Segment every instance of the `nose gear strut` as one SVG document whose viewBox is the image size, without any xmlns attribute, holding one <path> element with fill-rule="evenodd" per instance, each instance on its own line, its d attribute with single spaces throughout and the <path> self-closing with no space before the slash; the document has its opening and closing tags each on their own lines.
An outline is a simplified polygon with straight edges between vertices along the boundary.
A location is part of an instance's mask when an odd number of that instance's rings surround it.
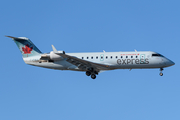
<svg viewBox="0 0 180 120">
<path fill-rule="evenodd" d="M 163 76 L 162 70 L 163 71 L 165 69 L 161 68 L 160 69 L 160 74 L 158 75 Z"/>
</svg>

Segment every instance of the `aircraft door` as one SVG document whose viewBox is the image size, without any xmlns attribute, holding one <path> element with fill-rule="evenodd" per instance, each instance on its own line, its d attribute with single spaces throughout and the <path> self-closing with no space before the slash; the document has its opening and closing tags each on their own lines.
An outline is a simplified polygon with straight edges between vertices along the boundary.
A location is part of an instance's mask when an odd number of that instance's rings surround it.
<svg viewBox="0 0 180 120">
<path fill-rule="evenodd" d="M 145 62 L 145 54 L 141 54 L 140 57 L 140 64 L 144 64 Z"/>
<path fill-rule="evenodd" d="M 100 61 L 104 61 L 104 54 L 101 54 L 100 57 Z"/>
</svg>

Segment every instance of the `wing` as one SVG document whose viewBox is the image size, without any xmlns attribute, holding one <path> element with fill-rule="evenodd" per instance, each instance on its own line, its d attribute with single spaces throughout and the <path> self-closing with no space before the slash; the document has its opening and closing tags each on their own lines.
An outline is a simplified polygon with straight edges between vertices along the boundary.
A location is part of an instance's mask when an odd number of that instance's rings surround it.
<svg viewBox="0 0 180 120">
<path fill-rule="evenodd" d="M 59 55 L 63 57 L 64 58 L 66 58 L 66 61 L 76 66 L 80 69 L 86 70 L 91 69 L 92 69 L 98 72 L 101 70 L 108 70 L 110 66 L 108 65 L 103 64 L 95 63 L 88 61 L 80 59 L 74 56 L 66 55 L 68 54 L 58 53 L 58 52 L 53 45 L 52 46 L 54 53 Z"/>
<path fill-rule="evenodd" d="M 62 58 L 67 58 L 66 61 L 78 67 L 79 68 L 93 68 L 99 70 L 97 71 L 102 70 L 107 70 L 109 67 L 109 65 L 99 64 L 100 63 L 95 63 L 88 61 L 80 59 L 76 57 L 65 54 L 62 54 L 61 52 L 60 56 L 64 57 Z"/>
</svg>

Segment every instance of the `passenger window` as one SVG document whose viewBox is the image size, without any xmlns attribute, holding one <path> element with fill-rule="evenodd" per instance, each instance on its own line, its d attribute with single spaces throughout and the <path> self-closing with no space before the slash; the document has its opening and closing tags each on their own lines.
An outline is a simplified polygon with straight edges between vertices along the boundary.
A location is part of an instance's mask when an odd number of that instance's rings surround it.
<svg viewBox="0 0 180 120">
<path fill-rule="evenodd" d="M 93 57 L 90 58 L 93 59 Z"/>
<path fill-rule="evenodd" d="M 84 59 L 84 57 L 81 58 Z"/>
<path fill-rule="evenodd" d="M 98 59 L 98 56 L 95 58 Z"/>
<path fill-rule="evenodd" d="M 106 59 L 108 59 L 108 56 L 106 56 Z"/>
<path fill-rule="evenodd" d="M 112 55 L 111 58 L 112 60 Z"/>
<path fill-rule="evenodd" d="M 88 56 L 87 59 L 89 58 Z"/>
<path fill-rule="evenodd" d="M 128 58 L 128 56 L 125 57 Z"/>
<path fill-rule="evenodd" d="M 118 58 L 118 56 L 115 57 Z"/>
<path fill-rule="evenodd" d="M 138 58 L 138 56 L 135 57 Z"/>
<path fill-rule="evenodd" d="M 130 57 L 133 58 L 133 56 Z"/>
<path fill-rule="evenodd" d="M 123 58 L 123 56 L 120 57 Z"/>
</svg>

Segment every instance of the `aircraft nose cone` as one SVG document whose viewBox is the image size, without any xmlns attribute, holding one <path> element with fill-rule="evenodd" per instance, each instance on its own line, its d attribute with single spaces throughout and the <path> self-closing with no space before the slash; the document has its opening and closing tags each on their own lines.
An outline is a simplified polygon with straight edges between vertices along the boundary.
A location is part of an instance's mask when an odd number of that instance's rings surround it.
<svg viewBox="0 0 180 120">
<path fill-rule="evenodd" d="M 169 60 L 169 65 L 172 66 L 176 64 L 172 61 L 170 60 Z"/>
<path fill-rule="evenodd" d="M 176 65 L 175 64 L 172 60 L 171 63 L 172 65 Z"/>
</svg>

